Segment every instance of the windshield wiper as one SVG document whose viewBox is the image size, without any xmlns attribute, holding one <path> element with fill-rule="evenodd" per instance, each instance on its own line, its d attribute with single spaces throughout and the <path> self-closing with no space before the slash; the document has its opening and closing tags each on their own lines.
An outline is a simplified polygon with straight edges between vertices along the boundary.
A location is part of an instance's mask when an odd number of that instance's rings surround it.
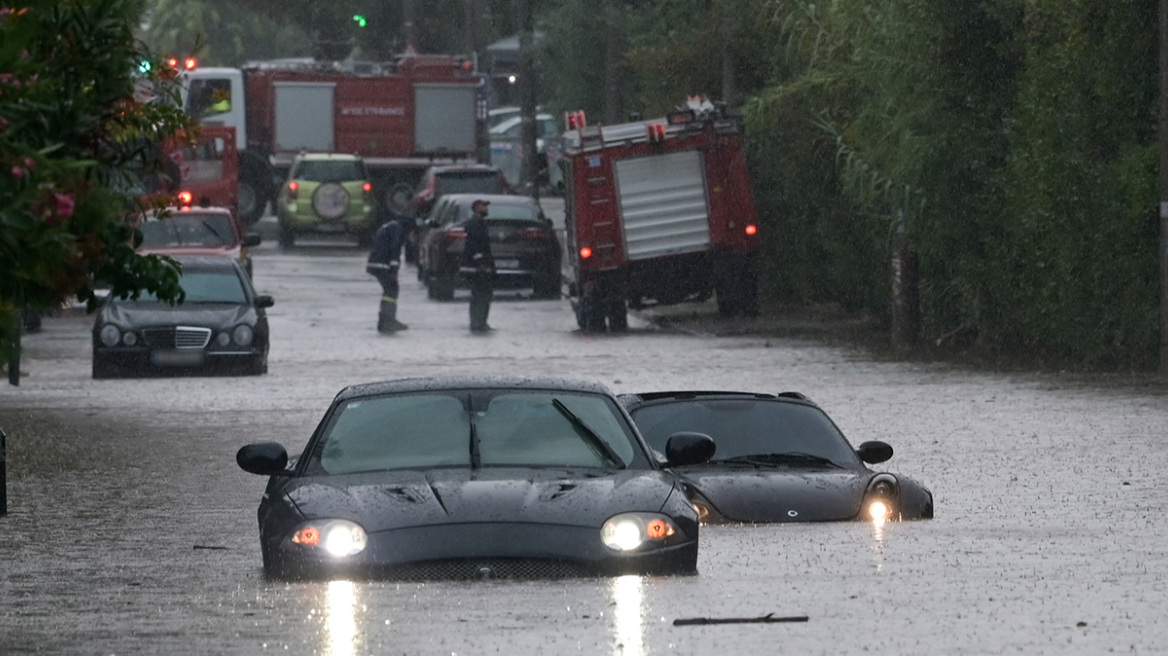
<svg viewBox="0 0 1168 656">
<path fill-rule="evenodd" d="M 624 469 L 624 465 L 619 456 L 605 440 L 578 416 L 574 413 L 559 399 L 553 397 L 552 404 L 557 410 L 583 432 L 590 446 L 614 466 Z"/>
<path fill-rule="evenodd" d="M 710 461 L 714 463 L 741 463 L 759 466 L 767 466 L 783 464 L 813 464 L 824 465 L 836 468 L 842 467 L 829 458 L 801 452 L 787 452 L 783 453 L 744 455 Z"/>
</svg>

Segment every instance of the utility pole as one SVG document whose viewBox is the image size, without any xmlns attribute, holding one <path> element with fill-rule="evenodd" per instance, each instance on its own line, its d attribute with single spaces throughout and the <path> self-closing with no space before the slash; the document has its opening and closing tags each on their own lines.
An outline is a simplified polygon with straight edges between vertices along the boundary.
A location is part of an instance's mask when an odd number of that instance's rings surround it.
<svg viewBox="0 0 1168 656">
<path fill-rule="evenodd" d="M 539 193 L 538 166 L 538 155 L 536 145 L 536 106 L 537 82 L 535 78 L 534 53 L 534 13 L 532 5 L 533 0 L 515 0 L 518 4 L 518 12 L 520 29 L 519 40 L 519 80 L 521 123 L 521 141 L 522 155 L 520 180 L 521 186 L 530 185 L 531 196 L 538 199 Z"/>
<path fill-rule="evenodd" d="M 1160 271 L 1159 299 L 1160 305 L 1159 370 L 1161 377 L 1168 378 L 1168 0 L 1159 0 L 1159 80 L 1160 92 L 1159 137 L 1160 144 L 1159 175 L 1160 201 L 1159 205 L 1160 235 L 1158 248 Z"/>
</svg>

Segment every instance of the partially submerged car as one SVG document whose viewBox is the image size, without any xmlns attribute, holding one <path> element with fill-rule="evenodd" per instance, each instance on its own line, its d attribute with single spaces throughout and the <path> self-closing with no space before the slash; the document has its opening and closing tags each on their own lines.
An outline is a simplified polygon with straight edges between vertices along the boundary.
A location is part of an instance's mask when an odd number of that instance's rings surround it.
<svg viewBox="0 0 1168 656">
<path fill-rule="evenodd" d="M 97 314 L 92 331 L 92 377 L 98 379 L 131 375 L 235 372 L 250 375 L 263 375 L 268 369 L 269 328 L 265 310 L 273 305 L 272 296 L 257 294 L 248 275 L 238 260 L 225 256 L 199 257 L 179 255 L 173 257 L 182 267 L 180 283 L 186 297 L 181 303 L 174 305 L 158 299 L 148 292 L 142 292 L 138 298 L 107 296 Z"/>
<path fill-rule="evenodd" d="M 299 456 L 291 459 L 284 447 L 271 441 L 243 446 L 236 460 L 245 471 L 270 477 L 257 511 L 264 571 L 277 578 L 322 578 L 353 575 L 392 579 L 543 578 L 626 574 L 687 574 L 695 572 L 698 552 L 698 516 L 675 475 L 661 468 L 611 393 L 600 384 L 559 379 L 472 376 L 409 379 L 356 385 L 340 390 Z M 679 467 L 696 464 L 713 452 L 707 436 L 676 435 L 663 446 L 668 464 Z"/>
<path fill-rule="evenodd" d="M 152 215 L 137 224 L 142 239 L 137 249 L 139 253 L 147 254 L 207 256 L 226 256 L 240 261 L 249 275 L 253 274 L 253 264 L 249 249 L 259 245 L 262 239 L 259 233 L 245 231 L 241 223 L 230 209 L 222 207 L 197 207 L 184 206 L 170 208 Z"/>
<path fill-rule="evenodd" d="M 620 395 L 621 400 L 651 448 L 661 450 L 669 436 L 679 431 L 692 431 L 713 437 L 717 453 L 706 462 L 673 468 L 684 480 L 704 523 L 744 523 L 924 519 L 933 517 L 933 494 L 920 483 L 903 475 L 873 471 L 865 465 L 885 462 L 893 456 L 892 446 L 880 441 L 866 441 L 854 449 L 837 426 L 820 407 L 798 392 L 775 394 L 720 391 L 674 391 Z"/>
</svg>

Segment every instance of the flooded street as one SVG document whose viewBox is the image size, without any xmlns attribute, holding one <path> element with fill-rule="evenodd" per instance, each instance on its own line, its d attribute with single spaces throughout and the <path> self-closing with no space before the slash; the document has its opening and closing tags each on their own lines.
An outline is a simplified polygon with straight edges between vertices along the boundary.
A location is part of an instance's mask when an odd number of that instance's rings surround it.
<svg viewBox="0 0 1168 656">
<path fill-rule="evenodd" d="M 1149 379 L 986 373 L 937 364 L 885 362 L 848 346 L 762 335 L 720 337 L 655 327 L 635 314 L 625 336 L 580 335 L 568 303 L 501 295 L 491 309 L 492 335 L 470 334 L 465 291 L 449 304 L 432 301 L 407 267 L 398 315 L 411 329 L 390 337 L 376 334 L 378 286 L 363 270 L 365 253 L 349 246 L 304 245 L 282 254 L 268 238 L 255 254 L 256 288 L 275 297 L 268 376 L 93 380 L 90 376 L 90 316 L 47 318 L 42 332 L 26 336 L 21 386 L 0 388 L 0 428 L 7 432 L 8 516 L 0 519 L 0 654 L 510 654 L 715 655 L 757 653 L 824 654 L 1168 654 L 1168 490 L 1161 473 L 1168 458 L 1167 386 Z M 600 381 L 618 393 L 688 388 L 804 392 L 827 411 L 853 443 L 884 439 L 897 450 L 885 469 L 913 477 L 933 489 L 937 518 L 922 522 L 703 527 L 698 576 L 472 583 L 268 582 L 262 575 L 255 511 L 266 481 L 238 469 L 234 452 L 248 441 L 275 440 L 298 452 L 337 391 L 349 383 L 449 373 L 519 373 L 565 375 Z M 681 618 L 753 618 L 805 616 L 806 622 L 674 625 Z"/>
</svg>

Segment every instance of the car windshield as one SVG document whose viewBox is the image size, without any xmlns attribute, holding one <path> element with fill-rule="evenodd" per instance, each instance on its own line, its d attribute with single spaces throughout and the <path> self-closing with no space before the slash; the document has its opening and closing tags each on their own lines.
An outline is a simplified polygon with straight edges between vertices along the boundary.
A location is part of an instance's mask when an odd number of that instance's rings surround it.
<svg viewBox="0 0 1168 656">
<path fill-rule="evenodd" d="M 435 189 L 438 195 L 461 193 L 503 194 L 504 190 L 498 173 L 491 171 L 462 171 L 458 172 L 445 172 L 437 177 Z"/>
<path fill-rule="evenodd" d="M 632 437 L 613 404 L 603 396 L 553 391 L 521 390 L 480 390 L 400 394 L 351 400 L 334 411 L 310 458 L 309 472 L 335 474 L 365 471 L 446 467 L 533 466 L 584 468 L 624 468 L 633 462 L 635 452 Z"/>
<path fill-rule="evenodd" d="M 528 205 L 519 205 L 496 203 L 490 203 L 488 210 L 488 219 L 492 221 L 497 220 L 518 220 L 533 221 L 538 219 L 539 215 L 537 209 Z M 469 205 L 465 205 L 460 208 L 460 216 L 462 220 L 470 219 L 472 212 Z"/>
<path fill-rule="evenodd" d="M 184 270 L 180 280 L 180 285 L 185 293 L 184 304 L 199 303 L 227 303 L 240 304 L 247 303 L 247 295 L 239 276 L 232 270 L 196 270 Z M 143 290 L 138 302 L 151 302 L 159 300 L 151 293 Z"/>
<path fill-rule="evenodd" d="M 230 217 L 220 214 L 181 213 L 165 218 L 145 221 L 138 227 L 143 236 L 142 247 L 195 246 L 233 246 L 236 241 Z"/>
<path fill-rule="evenodd" d="M 293 172 L 291 177 L 298 180 L 321 182 L 340 182 L 365 180 L 366 176 L 363 162 L 356 160 L 306 160 L 300 162 Z"/>
<path fill-rule="evenodd" d="M 852 465 L 859 461 L 841 432 L 820 409 L 806 405 L 758 399 L 695 399 L 648 405 L 635 409 L 631 413 L 639 429 L 651 447 L 663 453 L 670 435 L 684 431 L 703 433 L 713 437 L 717 446 L 713 462 L 725 461 L 746 456 L 766 456 L 776 454 L 802 454 L 825 459 L 843 465 Z"/>
</svg>

